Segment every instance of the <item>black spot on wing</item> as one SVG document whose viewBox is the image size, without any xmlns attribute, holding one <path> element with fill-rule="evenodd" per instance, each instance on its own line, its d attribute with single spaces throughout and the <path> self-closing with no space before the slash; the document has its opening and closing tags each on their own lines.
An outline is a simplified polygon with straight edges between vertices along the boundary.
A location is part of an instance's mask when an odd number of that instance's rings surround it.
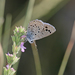
<svg viewBox="0 0 75 75">
<path fill-rule="evenodd" d="M 49 28 L 47 26 L 44 28 Z"/>
<path fill-rule="evenodd" d="M 35 25 L 36 27 L 36 24 Z"/>
<path fill-rule="evenodd" d="M 51 33 L 51 31 L 46 28 L 46 32 L 47 31 Z"/>
<path fill-rule="evenodd" d="M 42 34 L 43 34 L 43 33 L 42 32 Z"/>
<path fill-rule="evenodd" d="M 40 30 L 40 29 L 41 28 L 37 29 Z"/>
<path fill-rule="evenodd" d="M 51 31 L 49 29 L 48 31 L 51 33 Z"/>
<path fill-rule="evenodd" d="M 39 25 L 38 28 L 39 30 Z"/>
<path fill-rule="evenodd" d="M 45 30 L 48 31 L 48 29 Z"/>
<path fill-rule="evenodd" d="M 37 27 L 37 25 L 35 23 L 34 25 Z"/>
<path fill-rule="evenodd" d="M 38 32 L 39 34 L 39 31 Z"/>
</svg>

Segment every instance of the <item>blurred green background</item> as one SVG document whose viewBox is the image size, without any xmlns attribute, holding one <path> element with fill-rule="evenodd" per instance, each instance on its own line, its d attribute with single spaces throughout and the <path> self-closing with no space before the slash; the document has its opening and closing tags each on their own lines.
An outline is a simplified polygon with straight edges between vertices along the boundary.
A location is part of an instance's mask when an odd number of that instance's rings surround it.
<svg viewBox="0 0 75 75">
<path fill-rule="evenodd" d="M 35 0 L 35 1 L 31 17 L 31 20 L 38 19 L 43 20 L 41 21 L 47 22 L 51 24 L 56 28 L 56 32 L 50 36 L 47 37 L 39 40 L 37 41 L 36 42 L 40 59 L 41 66 L 42 70 L 42 75 L 57 75 L 63 58 L 65 52 L 68 44 L 70 40 L 72 30 L 74 21 L 75 19 L 75 0 Z M 2 38 L 1 40 L 4 53 L 11 52 L 12 43 L 11 39 L 11 35 L 13 35 L 13 30 L 15 27 L 16 26 L 20 26 L 24 24 L 25 15 L 27 11 L 29 0 L 5 0 L 4 17 L 3 15 L 4 19 L 4 22 L 1 29 L 2 29 Z M 31 46 L 28 41 L 27 43 L 26 41 L 25 46 L 27 49 L 26 48 L 26 52 L 22 53 L 18 68 L 17 73 L 17 75 L 36 75 L 35 65 L 32 51 Z M 75 44 L 74 46 L 70 56 L 68 63 L 65 70 L 64 75 L 75 75 L 75 59 L 74 61 L 75 53 Z M 7 20 L 8 22 L 6 26 L 6 24 Z M 9 18 L 7 17 L 8 15 L 9 17 Z M 31 10 L 30 8 L 29 10 Z M 8 46 L 7 44 L 8 42 Z"/>
</svg>

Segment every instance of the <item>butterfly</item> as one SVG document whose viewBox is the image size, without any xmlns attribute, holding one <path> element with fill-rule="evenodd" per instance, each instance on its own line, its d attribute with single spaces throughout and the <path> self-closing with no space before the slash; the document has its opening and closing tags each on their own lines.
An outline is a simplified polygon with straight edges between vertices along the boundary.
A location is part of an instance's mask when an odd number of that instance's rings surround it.
<svg viewBox="0 0 75 75">
<path fill-rule="evenodd" d="M 35 41 L 33 40 L 38 40 L 48 36 L 52 34 L 56 31 L 55 27 L 48 23 L 46 23 L 40 20 L 36 19 L 36 20 L 31 21 L 28 26 L 27 33 L 26 38 L 27 36 L 27 41 L 28 39 L 29 43 L 33 43 Z"/>
</svg>

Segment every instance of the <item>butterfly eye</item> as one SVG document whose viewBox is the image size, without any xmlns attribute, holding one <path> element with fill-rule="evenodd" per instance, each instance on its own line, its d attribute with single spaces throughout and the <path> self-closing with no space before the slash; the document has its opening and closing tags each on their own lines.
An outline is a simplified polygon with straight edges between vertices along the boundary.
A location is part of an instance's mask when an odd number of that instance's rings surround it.
<svg viewBox="0 0 75 75">
<path fill-rule="evenodd" d="M 33 41 L 30 42 L 33 43 Z"/>
</svg>

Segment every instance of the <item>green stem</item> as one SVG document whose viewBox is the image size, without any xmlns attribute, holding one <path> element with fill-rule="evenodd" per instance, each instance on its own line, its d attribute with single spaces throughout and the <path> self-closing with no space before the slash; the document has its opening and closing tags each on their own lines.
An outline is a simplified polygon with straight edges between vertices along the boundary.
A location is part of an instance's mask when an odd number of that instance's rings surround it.
<svg viewBox="0 0 75 75">
<path fill-rule="evenodd" d="M 71 37 L 70 41 L 67 48 L 63 59 L 59 70 L 58 75 L 63 75 L 67 64 L 68 62 L 68 60 L 70 56 L 72 50 L 75 40 L 75 21 L 74 24 Z"/>
<path fill-rule="evenodd" d="M 70 40 L 69 44 L 66 51 L 61 65 L 58 75 L 63 75 L 67 64 L 68 62 L 68 60 L 70 56 L 74 43 L 74 41 Z"/>
<path fill-rule="evenodd" d="M 5 0 L 0 0 L 0 41 L 1 43 L 1 39 L 2 35 L 1 37 L 2 33 L 2 27 L 4 20 L 4 10 L 5 4 Z"/>
<path fill-rule="evenodd" d="M 2 75 L 3 66 L 4 60 L 3 50 L 0 42 L 0 75 Z"/>
<path fill-rule="evenodd" d="M 4 60 L 4 58 L 3 51 L 1 43 L 2 33 L 2 27 L 4 20 L 4 10 L 5 4 L 5 0 L 0 0 L 0 75 L 2 75 L 3 66 Z"/>
<path fill-rule="evenodd" d="M 5 27 L 4 31 L 3 40 L 3 47 L 4 53 L 7 53 L 8 49 L 8 44 L 9 44 L 8 40 L 9 42 L 10 32 L 11 27 L 12 15 L 11 14 L 7 14 L 6 17 Z"/>
<path fill-rule="evenodd" d="M 24 27 L 27 29 L 28 24 L 31 19 L 33 8 L 35 1 L 36 0 L 30 0 L 29 3 L 28 8 L 26 14 L 24 23 Z"/>
<path fill-rule="evenodd" d="M 8 49 L 9 40 L 10 34 L 11 23 L 12 17 L 9 13 L 6 17 L 5 27 L 4 31 L 3 40 L 3 46 L 4 58 L 4 67 L 6 64 L 6 58 L 5 53 L 7 53 Z"/>
<path fill-rule="evenodd" d="M 35 43 L 32 43 L 31 45 L 33 53 L 35 63 L 36 71 L 37 75 L 42 75 L 41 68 L 41 66 L 39 56 L 37 48 Z"/>
</svg>

